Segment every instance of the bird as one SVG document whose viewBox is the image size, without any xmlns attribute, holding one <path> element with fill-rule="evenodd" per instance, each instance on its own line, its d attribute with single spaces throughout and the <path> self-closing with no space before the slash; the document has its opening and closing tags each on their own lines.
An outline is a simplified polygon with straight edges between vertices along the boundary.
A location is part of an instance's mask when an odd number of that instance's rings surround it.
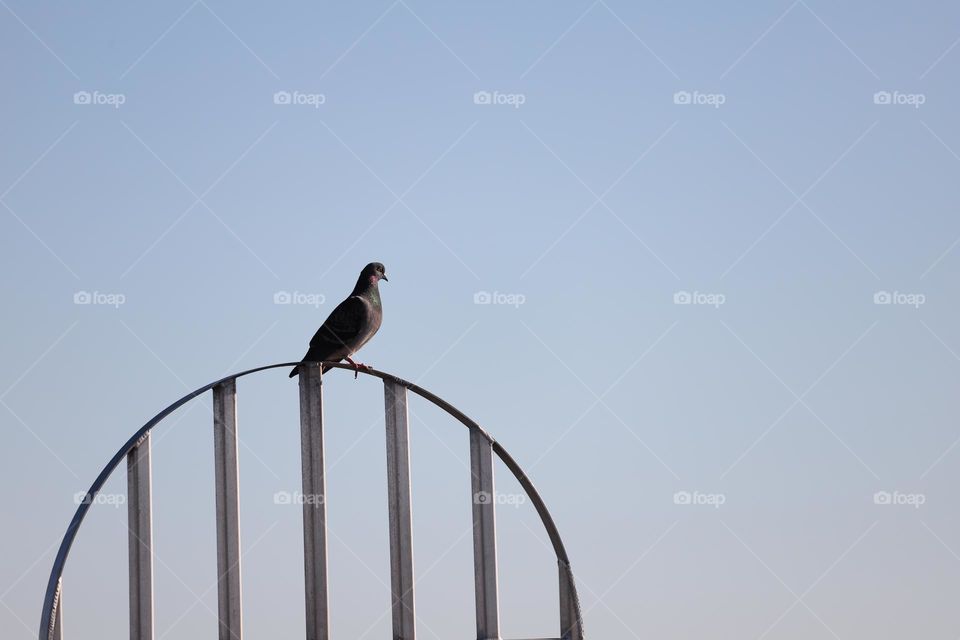
<svg viewBox="0 0 960 640">
<path fill-rule="evenodd" d="M 334 309 L 310 341 L 308 350 L 301 362 L 331 361 L 336 362 L 346 359 L 354 368 L 356 378 L 361 368 L 368 369 L 368 366 L 354 361 L 351 357 L 376 334 L 382 324 L 382 306 L 378 284 L 380 280 L 387 281 L 385 266 L 379 262 L 371 262 L 364 267 L 351 294 Z M 297 376 L 299 372 L 299 364 L 289 374 L 290 379 Z M 323 366 L 323 373 L 331 367 Z"/>
</svg>

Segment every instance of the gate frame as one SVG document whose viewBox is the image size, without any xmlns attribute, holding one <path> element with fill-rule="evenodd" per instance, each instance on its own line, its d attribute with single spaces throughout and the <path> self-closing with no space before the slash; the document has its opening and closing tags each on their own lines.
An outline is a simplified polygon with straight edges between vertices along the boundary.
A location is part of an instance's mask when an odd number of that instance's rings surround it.
<svg viewBox="0 0 960 640">
<path fill-rule="evenodd" d="M 149 435 L 156 425 L 185 404 L 210 390 L 214 390 L 215 434 L 220 451 L 235 454 L 227 459 L 233 468 L 218 468 L 218 553 L 220 549 L 219 539 L 239 542 L 239 532 L 230 527 L 222 532 L 220 513 L 226 514 L 226 525 L 233 525 L 239 488 L 232 480 L 236 462 L 236 379 L 256 373 L 277 368 L 301 367 L 301 427 L 304 428 L 305 402 L 321 406 L 322 368 L 356 369 L 350 364 L 323 361 L 279 363 L 257 367 L 226 376 L 186 394 L 151 418 L 123 445 L 100 472 L 81 501 L 68 526 L 51 569 L 43 603 L 38 640 L 62 640 L 62 575 L 73 543 L 90 506 L 112 473 L 126 461 L 128 465 L 128 477 L 137 480 L 132 486 L 139 488 L 136 510 L 129 509 L 130 517 L 136 516 L 139 531 L 151 524 Z M 358 372 L 384 380 L 388 434 L 388 476 L 390 509 L 402 509 L 396 523 L 391 512 L 391 553 L 395 553 L 393 539 L 397 538 L 399 555 L 395 564 L 401 571 L 394 584 L 406 584 L 412 577 L 412 554 L 407 562 L 410 487 L 403 488 L 404 476 L 409 483 L 409 460 L 402 464 L 407 450 L 406 391 L 410 391 L 439 407 L 469 429 L 473 493 L 493 490 L 492 454 L 496 454 L 520 484 L 536 510 L 550 540 L 558 562 L 561 640 L 584 640 L 581 608 L 569 559 L 555 523 L 538 491 L 511 455 L 486 430 L 453 405 L 414 383 L 370 367 Z M 497 587 L 494 500 L 482 505 L 474 498 L 474 546 L 478 639 L 500 639 Z M 130 594 L 131 611 L 147 618 L 131 629 L 131 638 L 152 638 L 152 562 L 152 540 L 138 538 L 140 560 L 130 564 L 131 581 L 136 571 L 139 599 Z M 395 608 L 412 602 L 412 580 L 410 593 L 394 594 L 395 636 L 407 639 L 413 620 Z M 221 598 L 221 615 L 226 608 L 240 625 L 240 592 L 231 590 L 226 601 Z M 239 586 L 239 564 L 234 579 L 220 580 L 231 589 Z M 305 380 L 315 380 L 315 391 L 305 391 Z M 397 635 L 396 622 L 409 631 Z M 322 410 L 318 418 L 322 436 Z M 227 562 L 221 559 L 221 569 Z"/>
</svg>

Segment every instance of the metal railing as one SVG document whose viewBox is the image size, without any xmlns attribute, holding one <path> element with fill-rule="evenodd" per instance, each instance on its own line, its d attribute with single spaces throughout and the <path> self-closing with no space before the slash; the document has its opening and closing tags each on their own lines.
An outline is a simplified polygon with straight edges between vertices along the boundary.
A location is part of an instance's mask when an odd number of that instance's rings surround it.
<svg viewBox="0 0 960 640">
<path fill-rule="evenodd" d="M 129 618 L 131 640 L 153 640 L 154 625 L 151 471 L 151 431 L 160 421 L 191 400 L 212 390 L 214 420 L 219 640 L 242 640 L 242 621 L 236 380 L 257 372 L 300 365 L 299 383 L 303 495 L 325 496 L 322 366 L 353 370 L 351 365 L 336 363 L 291 363 L 264 366 L 234 374 L 199 388 L 174 402 L 141 427 L 120 449 L 97 476 L 71 520 L 52 567 L 43 606 L 38 640 L 63 640 L 63 570 L 73 542 L 87 512 L 112 472 L 126 459 L 128 488 Z M 579 601 L 569 560 L 555 524 L 538 492 L 513 458 L 483 428 L 449 403 L 415 384 L 372 368 L 359 371 L 384 380 L 393 639 L 415 640 L 415 602 L 407 390 L 427 400 L 464 424 L 469 429 L 477 636 L 478 640 L 500 640 L 495 500 L 477 500 L 478 495 L 494 496 L 494 454 L 513 473 L 540 517 L 558 560 L 560 636 L 561 640 L 583 640 L 584 633 Z M 306 631 L 307 640 L 329 640 L 329 621 L 325 498 L 303 503 Z"/>
</svg>

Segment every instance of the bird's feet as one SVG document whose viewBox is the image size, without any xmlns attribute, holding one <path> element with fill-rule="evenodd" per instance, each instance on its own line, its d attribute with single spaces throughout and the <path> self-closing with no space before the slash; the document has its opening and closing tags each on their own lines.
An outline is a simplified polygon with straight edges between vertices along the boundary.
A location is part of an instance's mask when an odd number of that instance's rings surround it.
<svg viewBox="0 0 960 640">
<path fill-rule="evenodd" d="M 362 369 L 366 371 L 371 369 L 371 367 L 363 363 L 359 363 L 355 361 L 348 357 L 346 359 L 353 367 L 355 371 L 355 379 L 357 379 L 360 370 Z"/>
</svg>

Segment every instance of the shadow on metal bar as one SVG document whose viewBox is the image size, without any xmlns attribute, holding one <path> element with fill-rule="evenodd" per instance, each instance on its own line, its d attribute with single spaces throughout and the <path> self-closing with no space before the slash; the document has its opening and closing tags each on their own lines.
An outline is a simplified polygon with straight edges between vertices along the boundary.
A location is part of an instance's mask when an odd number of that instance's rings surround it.
<svg viewBox="0 0 960 640">
<path fill-rule="evenodd" d="M 216 460 L 220 639 L 241 639 L 241 623 L 237 470 L 236 379 L 263 371 L 300 366 L 301 421 L 304 491 L 324 493 L 322 391 L 321 363 L 288 362 L 258 367 L 227 376 L 201 387 L 177 400 L 148 421 L 120 448 L 98 475 L 71 519 L 51 569 L 42 609 L 39 640 L 62 640 L 62 574 L 72 545 L 90 506 L 114 470 L 127 460 L 129 490 L 134 491 L 129 508 L 131 640 L 153 639 L 152 540 L 149 435 L 156 424 L 193 399 L 213 389 Z M 406 391 L 412 392 L 444 410 L 469 429 L 472 475 L 477 634 L 479 640 L 500 640 L 494 502 L 478 500 L 476 495 L 494 495 L 492 454 L 496 455 L 514 475 L 539 515 L 558 560 L 561 640 L 584 640 L 580 605 L 569 559 L 551 514 L 531 481 L 506 450 L 472 419 L 443 399 L 417 385 L 387 373 L 367 367 L 358 372 L 384 380 L 394 628 L 394 638 L 415 640 L 412 555 Z M 325 510 L 314 512 L 305 504 L 304 519 L 308 640 L 328 640 L 326 601 L 326 553 Z M 354 370 L 350 364 L 323 362 L 322 367 Z"/>
</svg>

